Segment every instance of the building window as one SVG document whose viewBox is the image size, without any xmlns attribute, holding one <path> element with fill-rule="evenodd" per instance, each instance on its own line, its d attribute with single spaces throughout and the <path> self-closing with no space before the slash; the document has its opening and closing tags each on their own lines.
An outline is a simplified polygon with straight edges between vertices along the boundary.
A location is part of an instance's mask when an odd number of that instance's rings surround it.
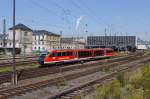
<svg viewBox="0 0 150 99">
<path fill-rule="evenodd" d="M 36 37 L 35 35 L 35 39 L 36 41 Z"/>
<path fill-rule="evenodd" d="M 24 45 L 25 50 L 27 47 L 27 45 Z"/>
<path fill-rule="evenodd" d="M 25 34 L 26 37 L 28 34 L 28 32 L 23 33 Z"/>
<path fill-rule="evenodd" d="M 40 40 L 40 36 L 39 34 L 39 39 L 37 40 Z"/>
<path fill-rule="evenodd" d="M 37 48 L 40 50 L 40 47 Z"/>
<path fill-rule="evenodd" d="M 11 43 L 8 44 L 11 46 Z"/>
<path fill-rule="evenodd" d="M 43 46 L 44 45 L 44 41 L 42 41 Z"/>
<path fill-rule="evenodd" d="M 44 39 L 44 35 L 42 35 L 43 41 Z"/>
<path fill-rule="evenodd" d="M 35 49 L 36 51 L 36 46 Z"/>
</svg>

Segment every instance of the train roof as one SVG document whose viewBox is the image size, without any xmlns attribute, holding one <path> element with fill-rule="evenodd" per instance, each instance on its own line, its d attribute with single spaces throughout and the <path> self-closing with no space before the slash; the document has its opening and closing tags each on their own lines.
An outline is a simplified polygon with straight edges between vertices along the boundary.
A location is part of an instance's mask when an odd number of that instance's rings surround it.
<svg viewBox="0 0 150 99">
<path fill-rule="evenodd" d="M 96 48 L 94 49 L 65 49 L 53 50 L 49 50 L 49 52 L 53 52 L 64 51 L 81 51 L 86 50 L 84 51 L 95 50 L 114 50 L 111 48 Z"/>
</svg>

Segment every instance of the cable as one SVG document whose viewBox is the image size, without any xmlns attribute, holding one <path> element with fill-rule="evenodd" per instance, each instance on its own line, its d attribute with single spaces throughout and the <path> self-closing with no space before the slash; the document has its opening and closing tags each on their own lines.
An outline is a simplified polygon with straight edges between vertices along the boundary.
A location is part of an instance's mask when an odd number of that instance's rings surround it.
<svg viewBox="0 0 150 99">
<path fill-rule="evenodd" d="M 77 19 L 78 17 L 74 15 L 73 16 L 73 12 L 72 14 L 70 10 L 63 7 L 59 4 L 56 2 L 52 0 L 51 0 L 51 4 L 55 5 L 56 7 L 62 10 L 66 18 L 66 20 L 65 21 L 69 24 L 69 30 L 71 30 L 71 27 L 70 26 L 71 26 L 68 16 L 72 17 L 73 19 Z M 81 22 L 81 24 L 84 24 L 84 22 Z"/>
<path fill-rule="evenodd" d="M 44 6 L 43 6 L 39 3 L 38 2 L 33 0 L 29 0 L 31 3 L 39 8 L 39 7 L 45 11 L 53 13 L 55 15 L 63 20 L 65 18 L 59 15 L 55 12 L 54 12 L 48 8 Z"/>
<path fill-rule="evenodd" d="M 97 20 L 95 19 L 96 18 L 92 16 L 92 14 L 86 11 L 82 8 L 81 8 L 79 4 L 78 4 L 72 0 L 68 0 L 77 8 L 78 8 L 81 13 L 82 13 L 82 12 L 86 14 L 90 17 L 95 20 L 95 22 L 97 22 L 99 24 Z"/>
<path fill-rule="evenodd" d="M 102 22 L 105 23 L 107 23 L 103 21 L 102 18 L 96 17 L 96 15 L 92 9 L 88 7 L 84 1 L 85 0 L 81 0 L 79 1 L 83 4 L 82 5 L 86 6 L 84 7 L 88 9 L 86 10 L 90 12 L 88 13 L 91 13 L 92 16 L 96 18 L 97 22 L 98 21 L 101 19 Z M 100 23 L 101 23 L 101 22 L 100 21 Z"/>
</svg>

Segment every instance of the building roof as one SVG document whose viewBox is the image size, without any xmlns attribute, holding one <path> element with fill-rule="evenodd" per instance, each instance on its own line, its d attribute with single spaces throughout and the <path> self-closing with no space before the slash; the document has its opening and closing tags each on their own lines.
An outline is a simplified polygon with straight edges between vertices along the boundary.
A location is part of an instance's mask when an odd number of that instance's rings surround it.
<svg viewBox="0 0 150 99">
<path fill-rule="evenodd" d="M 0 34 L 0 39 L 4 39 L 3 38 L 8 36 L 8 34 L 4 35 L 5 34 Z"/>
<path fill-rule="evenodd" d="M 74 39 L 73 41 L 73 38 L 61 38 L 61 43 L 73 43 Z"/>
<path fill-rule="evenodd" d="M 20 29 L 26 31 L 31 31 L 33 30 L 23 24 L 17 24 L 15 27 L 15 29 Z M 9 29 L 9 30 L 13 30 L 13 27 L 12 27 L 10 28 Z"/>
<path fill-rule="evenodd" d="M 65 38 L 61 38 L 61 43 L 72 43 L 85 44 L 85 42 L 81 40 L 79 39 L 81 38 L 71 37 L 63 37 Z"/>
<path fill-rule="evenodd" d="M 61 36 L 59 34 L 53 33 L 46 30 L 34 30 L 33 33 L 33 35 L 39 35 L 43 34 L 56 36 Z"/>
</svg>

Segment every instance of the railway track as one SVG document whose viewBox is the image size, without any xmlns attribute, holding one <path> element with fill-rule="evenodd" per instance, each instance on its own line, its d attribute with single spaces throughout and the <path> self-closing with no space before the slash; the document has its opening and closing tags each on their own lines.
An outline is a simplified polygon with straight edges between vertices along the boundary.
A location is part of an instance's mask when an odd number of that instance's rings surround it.
<svg viewBox="0 0 150 99">
<path fill-rule="evenodd" d="M 20 80 L 22 80 L 32 78 L 43 76 L 50 74 L 54 74 L 55 73 L 60 72 L 60 68 L 62 72 L 63 72 L 76 69 L 80 69 L 89 67 L 93 66 L 93 67 L 98 65 L 102 65 L 106 63 L 104 61 L 103 63 L 101 59 L 100 61 L 94 61 L 94 63 L 92 62 L 81 64 L 77 64 L 65 66 L 60 66 L 62 67 L 58 66 L 49 67 L 41 68 L 30 69 L 28 70 L 29 69 L 25 70 L 21 70 L 17 71 L 19 81 Z M 119 63 L 115 63 L 121 61 L 122 64 L 128 61 L 130 61 L 129 59 L 135 60 L 137 56 L 135 55 L 130 56 L 132 55 L 128 56 L 119 58 L 110 59 L 106 61 L 110 61 L 108 62 L 113 63 L 109 65 L 114 66 L 117 64 Z M 0 84 L 7 82 L 10 82 L 11 76 L 11 72 L 7 72 L 9 73 L 0 73 Z"/>
<path fill-rule="evenodd" d="M 77 86 L 75 87 L 73 87 L 64 91 L 59 93 L 52 96 L 48 96 L 42 99 L 73 99 L 73 97 L 78 97 L 78 99 L 79 99 L 83 98 L 80 96 L 80 93 L 87 95 L 88 94 L 94 90 L 94 86 L 96 85 L 105 84 L 105 82 L 113 80 L 118 73 L 119 72 L 124 72 L 129 71 L 140 66 L 142 64 L 132 63 L 130 64 L 125 68 L 119 69 L 115 71 L 105 75 L 101 77 L 91 81 L 85 83 Z M 144 61 L 141 63 L 149 63 L 150 59 L 146 60 L 142 60 Z"/>
<path fill-rule="evenodd" d="M 54 78 L 49 80 L 43 81 L 36 83 L 31 84 L 23 86 L 18 86 L 13 88 L 3 89 L 5 90 L 0 90 L 0 98 L 7 98 L 11 96 L 18 95 L 25 93 L 25 92 L 35 90 L 40 88 L 43 87 L 53 84 L 60 82 L 62 79 L 62 77 L 54 77 Z M 98 67 L 92 67 L 92 70 L 91 68 L 87 69 L 84 70 L 86 71 L 82 71 L 75 73 L 77 74 L 73 74 L 73 72 L 74 70 L 71 71 L 72 74 L 64 75 L 63 75 L 65 79 L 69 80 L 71 79 L 75 79 L 75 78 L 83 76 L 88 74 L 93 73 L 100 70 L 100 67 L 96 66 Z M 128 63 L 133 66 L 134 65 L 136 65 L 142 62 L 149 61 L 150 59 L 150 57 L 146 58 L 146 60 L 143 56 L 144 59 L 142 60 L 140 59 L 137 61 L 134 60 L 134 62 L 131 62 L 131 60 L 126 62 L 126 64 Z M 117 65 L 115 64 L 113 65 L 109 65 L 110 69 L 111 68 L 115 66 Z M 102 68 L 104 66 L 101 66 L 101 70 Z M 79 68 L 78 70 L 80 70 Z"/>
<path fill-rule="evenodd" d="M 22 61 L 16 61 L 16 66 L 19 66 L 33 63 L 37 63 L 37 60 L 35 58 L 34 60 L 30 60 Z M 12 65 L 12 61 L 8 61 L 10 62 L 6 62 L 0 63 L 0 68 L 7 67 L 13 66 Z"/>
<path fill-rule="evenodd" d="M 15 60 L 16 59 L 19 59 L 30 58 L 34 58 L 38 57 L 38 55 L 35 55 L 31 56 L 26 56 L 23 58 L 23 56 L 16 56 Z M 2 60 L 12 60 L 13 58 L 9 56 L 9 58 L 0 58 L 0 62 Z M 5 56 L 0 56 L 0 57 L 4 57 Z"/>
</svg>

